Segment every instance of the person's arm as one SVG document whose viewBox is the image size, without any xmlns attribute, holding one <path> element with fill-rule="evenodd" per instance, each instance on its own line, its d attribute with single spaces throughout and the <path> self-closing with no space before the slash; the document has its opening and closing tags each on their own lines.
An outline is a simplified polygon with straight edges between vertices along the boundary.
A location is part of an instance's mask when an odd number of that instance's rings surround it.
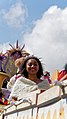
<svg viewBox="0 0 67 119">
<path fill-rule="evenodd" d="M 10 92 L 11 91 L 16 79 L 15 80 L 16 75 L 14 75 L 14 76 L 10 78 L 10 80 L 7 84 L 7 88 Z"/>
<path fill-rule="evenodd" d="M 9 99 L 9 100 L 16 99 L 16 101 L 19 95 L 19 93 L 21 86 L 20 85 L 20 81 L 18 79 L 13 86 L 12 89 Z"/>
</svg>

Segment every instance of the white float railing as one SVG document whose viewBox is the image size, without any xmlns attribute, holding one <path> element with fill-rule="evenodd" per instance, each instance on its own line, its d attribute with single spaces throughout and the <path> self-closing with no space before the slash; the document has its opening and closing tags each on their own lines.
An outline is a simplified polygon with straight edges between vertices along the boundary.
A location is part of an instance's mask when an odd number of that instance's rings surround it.
<svg viewBox="0 0 67 119">
<path fill-rule="evenodd" d="M 67 87 L 64 87 L 64 91 L 65 89 L 64 93 L 63 91 L 59 86 L 55 86 L 51 88 L 46 91 L 44 91 L 44 92 L 40 94 L 41 93 L 37 92 L 39 94 L 36 94 L 36 91 L 35 91 L 29 95 L 28 96 L 27 98 L 23 99 L 18 102 L 14 103 L 16 104 L 11 106 L 11 105 L 5 107 L 3 111 L 1 112 L 0 119 L 67 119 Z"/>
</svg>

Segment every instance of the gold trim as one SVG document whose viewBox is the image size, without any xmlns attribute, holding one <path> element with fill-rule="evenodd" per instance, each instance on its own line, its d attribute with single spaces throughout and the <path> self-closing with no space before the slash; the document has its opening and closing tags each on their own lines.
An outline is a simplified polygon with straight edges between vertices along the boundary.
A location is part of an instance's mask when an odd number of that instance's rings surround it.
<svg viewBox="0 0 67 119">
<path fill-rule="evenodd" d="M 10 76 L 6 73 L 0 71 L 0 75 L 1 74 L 8 77 Z"/>
</svg>

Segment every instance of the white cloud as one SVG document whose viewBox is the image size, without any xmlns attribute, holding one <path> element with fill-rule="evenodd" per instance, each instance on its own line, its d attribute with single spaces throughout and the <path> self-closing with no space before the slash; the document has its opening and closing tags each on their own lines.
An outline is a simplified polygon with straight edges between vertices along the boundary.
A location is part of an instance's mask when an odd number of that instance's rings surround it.
<svg viewBox="0 0 67 119">
<path fill-rule="evenodd" d="M 4 21 L 8 23 L 7 24 L 12 26 L 15 27 L 21 27 L 25 21 L 26 18 L 28 14 L 27 15 L 27 10 L 24 5 L 20 2 L 17 2 L 13 5 L 12 5 L 8 11 L 2 10 L 2 13 L 1 13 L 3 20 L 6 20 Z"/>
<path fill-rule="evenodd" d="M 43 61 L 46 65 L 43 67 L 47 67 L 45 68 L 48 69 L 52 74 L 55 69 L 59 69 L 59 70 L 63 68 L 64 65 L 67 61 L 67 7 L 63 9 L 57 7 L 57 6 L 53 6 L 51 7 L 43 14 L 42 18 L 36 21 L 35 26 L 32 31 L 31 33 L 26 33 L 24 36 L 24 41 L 26 45 L 26 46 L 29 50 L 33 52 L 33 54 L 37 55 L 38 57 L 42 57 Z"/>
<path fill-rule="evenodd" d="M 6 53 L 7 50 L 10 49 L 9 43 L 8 42 L 6 43 L 0 44 L 0 52 L 5 53 Z"/>
</svg>

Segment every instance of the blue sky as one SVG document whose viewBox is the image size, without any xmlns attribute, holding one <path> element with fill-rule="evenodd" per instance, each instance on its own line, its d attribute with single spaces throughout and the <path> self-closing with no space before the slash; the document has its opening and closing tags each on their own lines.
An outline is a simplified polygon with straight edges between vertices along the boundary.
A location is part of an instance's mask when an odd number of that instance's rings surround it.
<svg viewBox="0 0 67 119">
<path fill-rule="evenodd" d="M 26 46 L 26 49 L 30 51 L 32 53 L 38 56 L 38 57 L 42 57 L 43 61 L 46 65 L 46 68 L 52 72 L 57 68 L 60 70 L 63 66 L 65 63 L 67 58 L 66 55 L 67 51 L 66 53 L 67 35 L 67 0 L 1 0 L 0 3 L 0 50 L 4 50 L 8 49 L 10 42 L 13 46 L 18 38 L 18 40 L 20 45 L 23 45 L 24 42 Z M 63 54 L 63 58 L 62 56 Z"/>
<path fill-rule="evenodd" d="M 18 38 L 19 42 L 22 38 L 22 32 L 26 32 L 26 31 L 31 29 L 33 25 L 33 22 L 38 19 L 41 18 L 42 14 L 51 6 L 56 5 L 60 7 L 61 8 L 65 8 L 63 7 L 67 6 L 67 1 L 65 0 L 3 0 L 1 1 L 0 2 L 0 14 L 2 14 L 0 17 L 0 43 L 8 42 L 11 41 L 9 42 L 14 43 Z M 21 24 L 21 27 L 16 28 L 16 27 L 12 25 L 12 26 L 7 24 L 7 20 L 6 22 L 5 19 L 2 18 L 2 15 L 4 14 L 1 13 L 3 9 L 4 10 L 6 15 L 6 12 L 9 12 L 10 8 L 18 2 L 19 3 L 22 3 L 24 6 L 26 11 L 27 8 L 27 14 L 29 14 L 25 17 L 27 17 L 25 20 L 25 25 Z"/>
</svg>

